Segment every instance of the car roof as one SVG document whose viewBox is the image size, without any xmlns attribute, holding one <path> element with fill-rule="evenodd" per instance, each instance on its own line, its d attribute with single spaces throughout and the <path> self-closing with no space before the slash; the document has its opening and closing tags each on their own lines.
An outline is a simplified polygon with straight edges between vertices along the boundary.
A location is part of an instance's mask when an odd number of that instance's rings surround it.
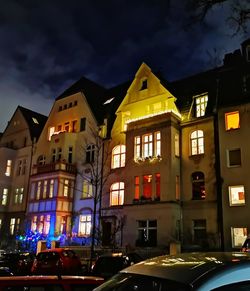
<svg viewBox="0 0 250 291">
<path fill-rule="evenodd" d="M 121 273 L 132 273 L 137 274 L 157 277 L 181 282 L 187 284 L 192 284 L 199 278 L 210 272 L 213 272 L 217 269 L 222 269 L 226 266 L 230 265 L 232 266 L 237 264 L 243 261 L 248 263 L 250 267 L 250 256 L 248 253 L 236 252 L 210 252 L 206 253 L 185 253 L 174 255 L 169 255 L 161 256 L 146 260 L 131 266 L 121 271 Z"/>
</svg>

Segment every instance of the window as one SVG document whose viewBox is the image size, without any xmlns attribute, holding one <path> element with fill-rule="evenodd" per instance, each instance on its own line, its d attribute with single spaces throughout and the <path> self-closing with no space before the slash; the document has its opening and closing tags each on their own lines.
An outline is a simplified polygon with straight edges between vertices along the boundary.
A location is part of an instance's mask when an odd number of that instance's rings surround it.
<svg viewBox="0 0 250 291">
<path fill-rule="evenodd" d="M 2 195 L 2 199 L 1 204 L 5 206 L 7 205 L 8 197 L 8 190 L 9 189 L 5 188 L 4 187 Z"/>
<path fill-rule="evenodd" d="M 10 234 L 13 235 L 14 235 L 15 225 L 15 218 L 11 218 L 10 223 Z"/>
<path fill-rule="evenodd" d="M 44 226 L 43 233 L 47 235 L 49 233 L 50 225 L 50 217 L 51 219 L 50 215 L 46 215 L 45 218 Z"/>
<path fill-rule="evenodd" d="M 6 176 L 10 176 L 11 174 L 11 172 L 12 160 L 7 160 L 6 169 L 5 174 Z"/>
<path fill-rule="evenodd" d="M 22 160 L 20 160 L 16 163 L 18 163 L 17 167 L 17 171 L 16 175 L 19 176 L 21 175 L 22 164 Z"/>
<path fill-rule="evenodd" d="M 204 219 L 200 219 L 196 220 L 193 220 L 193 235 L 194 243 L 201 244 L 203 245 L 207 237 L 206 228 L 206 220 Z"/>
<path fill-rule="evenodd" d="M 86 128 L 86 118 L 81 118 L 80 123 L 80 131 L 84 131 Z"/>
<path fill-rule="evenodd" d="M 67 132 L 71 131 L 70 130 L 70 126 L 69 122 L 66 122 L 64 125 L 64 130 Z"/>
<path fill-rule="evenodd" d="M 61 234 L 65 234 L 66 232 L 66 227 L 67 217 L 66 216 L 62 216 L 61 219 L 60 230 Z"/>
<path fill-rule="evenodd" d="M 207 106 L 208 96 L 207 94 L 203 94 L 205 95 L 195 96 L 196 112 L 196 117 L 200 117 L 205 115 L 206 108 Z"/>
<path fill-rule="evenodd" d="M 229 186 L 229 198 L 230 206 L 239 205 L 245 205 L 245 197 L 244 186 L 240 185 L 241 186 Z"/>
<path fill-rule="evenodd" d="M 151 199 L 152 197 L 152 175 L 144 175 L 143 178 L 143 198 L 147 199 Z"/>
<path fill-rule="evenodd" d="M 91 232 L 91 215 L 80 215 L 79 222 L 79 226 L 78 235 L 81 236 L 89 236 Z"/>
<path fill-rule="evenodd" d="M 229 150 L 227 151 L 228 167 L 234 167 L 241 166 L 241 150 L 239 149 L 232 149 L 234 150 Z"/>
<path fill-rule="evenodd" d="M 22 204 L 23 200 L 24 190 L 24 188 L 16 188 L 15 190 L 14 203 L 17 204 Z"/>
<path fill-rule="evenodd" d="M 50 141 L 52 136 L 55 132 L 55 127 L 53 126 L 51 127 L 49 127 L 48 132 L 48 140 Z"/>
<path fill-rule="evenodd" d="M 138 238 L 136 242 L 136 245 L 139 246 L 149 246 L 154 247 L 152 246 L 157 246 L 157 220 L 139 220 L 138 222 L 137 220 L 138 230 Z"/>
<path fill-rule="evenodd" d="M 148 88 L 148 86 L 147 79 L 144 79 L 143 81 L 142 79 L 141 86 L 140 90 L 144 90 Z"/>
<path fill-rule="evenodd" d="M 229 130 L 236 129 L 240 128 L 240 122 L 239 115 L 239 111 L 237 111 L 233 112 L 225 113 L 225 126 L 227 131 Z"/>
<path fill-rule="evenodd" d="M 72 163 L 73 153 L 73 148 L 71 145 L 68 149 L 68 163 Z"/>
<path fill-rule="evenodd" d="M 49 193 L 49 198 L 52 198 L 53 197 L 54 189 L 54 179 L 52 179 L 50 180 Z"/>
<path fill-rule="evenodd" d="M 64 197 L 68 197 L 69 193 L 69 180 L 68 179 L 64 179 L 63 195 Z"/>
<path fill-rule="evenodd" d="M 62 156 L 62 148 L 58 147 L 60 148 L 54 149 L 52 149 L 52 162 L 54 163 L 61 160 Z"/>
<path fill-rule="evenodd" d="M 77 120 L 73 120 L 72 123 L 72 132 L 76 132 L 77 130 Z"/>
<path fill-rule="evenodd" d="M 202 130 L 197 130 L 191 133 L 191 155 L 205 154 L 204 153 L 204 135 Z"/>
<path fill-rule="evenodd" d="M 46 199 L 47 193 L 47 187 L 48 181 L 46 180 L 44 180 L 43 185 L 43 196 L 42 194 L 43 199 Z"/>
<path fill-rule="evenodd" d="M 146 157 L 153 156 L 153 134 L 151 133 L 149 134 L 143 135 L 142 140 L 142 153 L 143 157 Z"/>
<path fill-rule="evenodd" d="M 95 160 L 95 152 L 96 148 L 95 145 L 91 144 L 92 145 L 88 145 L 86 151 L 86 163 L 93 163 Z"/>
<path fill-rule="evenodd" d="M 160 185 L 160 173 L 156 173 L 155 176 L 155 183 L 156 193 L 155 197 L 158 201 L 160 198 L 160 192 L 161 194 Z"/>
<path fill-rule="evenodd" d="M 156 132 L 155 131 L 154 136 L 155 140 L 154 138 L 155 143 L 154 148 L 154 152 L 155 156 L 161 156 L 161 134 L 160 132 Z"/>
<path fill-rule="evenodd" d="M 141 138 L 140 136 L 136 136 L 134 140 L 135 147 L 134 148 L 134 155 L 135 159 L 140 157 L 141 155 Z"/>
<path fill-rule="evenodd" d="M 205 178 L 203 173 L 201 172 L 196 172 L 192 173 L 192 199 L 195 200 L 201 200 L 206 198 L 205 187 Z"/>
<path fill-rule="evenodd" d="M 119 145 L 114 148 L 113 147 L 112 154 L 112 164 L 111 166 L 113 169 L 116 168 L 124 167 L 125 165 L 125 161 L 126 149 L 125 145 Z"/>
<path fill-rule="evenodd" d="M 175 141 L 174 139 L 174 144 L 175 156 L 179 157 L 180 156 L 180 152 L 179 139 L 179 133 L 176 133 L 174 137 Z"/>
<path fill-rule="evenodd" d="M 37 186 L 36 199 L 39 200 L 40 199 L 41 191 L 41 181 L 38 181 Z"/>
<path fill-rule="evenodd" d="M 46 159 L 44 155 L 40 155 L 37 160 L 37 164 L 40 165 L 45 165 L 45 163 Z"/>
<path fill-rule="evenodd" d="M 140 196 L 140 180 L 139 176 L 135 176 L 134 179 L 134 187 L 135 191 L 134 195 L 134 199 L 139 200 Z"/>
<path fill-rule="evenodd" d="M 235 247 L 241 247 L 243 244 L 247 236 L 247 228 L 245 227 L 231 227 L 231 231 L 232 245 L 233 249 Z"/>
<path fill-rule="evenodd" d="M 39 233 L 43 233 L 44 223 L 44 217 L 42 214 L 39 219 L 39 221 L 38 225 L 37 230 Z"/>
<path fill-rule="evenodd" d="M 89 181 L 85 180 L 83 181 L 82 194 L 82 198 L 86 198 L 93 197 L 93 186 Z"/>
<path fill-rule="evenodd" d="M 123 205 L 124 201 L 124 182 L 118 182 L 113 184 L 112 183 L 110 190 L 110 205 L 113 206 L 119 205 Z"/>
<path fill-rule="evenodd" d="M 31 227 L 31 231 L 34 232 L 37 230 L 37 216 L 33 216 L 32 218 Z"/>
<path fill-rule="evenodd" d="M 0 229 L 1 231 L 2 223 L 2 219 L 0 217 Z"/>
</svg>

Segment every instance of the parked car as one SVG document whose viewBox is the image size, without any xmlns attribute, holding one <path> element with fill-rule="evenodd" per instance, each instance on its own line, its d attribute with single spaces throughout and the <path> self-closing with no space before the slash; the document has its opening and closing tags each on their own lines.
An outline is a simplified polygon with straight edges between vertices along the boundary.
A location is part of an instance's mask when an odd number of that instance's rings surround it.
<svg viewBox="0 0 250 291">
<path fill-rule="evenodd" d="M 170 290 L 187 291 L 194 290 L 203 291 L 218 290 L 216 291 L 250 290 L 250 254 L 240 252 L 234 253 L 219 252 L 217 253 L 191 253 L 181 254 L 174 256 L 167 255 L 146 260 L 125 269 L 121 271 L 103 284 L 94 291 L 112 291 L 110 290 L 129 291 L 135 290 L 138 291 L 172 291 Z"/>
<path fill-rule="evenodd" d="M 10 271 L 16 275 L 29 275 L 31 272 L 31 267 L 33 263 L 34 257 L 35 257 L 33 253 L 25 252 L 6 252 L 1 254 L 0 261 L 0 267 L 4 267 L 9 269 Z"/>
<path fill-rule="evenodd" d="M 103 283 L 103 278 L 94 277 L 68 276 L 14 276 L 12 277 L 0 277 L 0 291 L 60 291 L 88 291 L 93 290 L 97 286 Z"/>
<path fill-rule="evenodd" d="M 32 266 L 31 273 L 37 275 L 62 274 L 66 274 L 77 275 L 81 274 L 81 262 L 79 258 L 72 249 L 58 248 L 53 248 L 55 249 L 50 249 L 42 251 L 37 254 Z"/>
<path fill-rule="evenodd" d="M 143 258 L 138 254 L 134 252 L 132 253 L 123 254 L 121 253 L 115 253 L 99 256 L 93 265 L 91 270 L 91 274 L 95 276 L 99 276 L 104 278 L 107 279 L 116 274 L 121 270 L 129 266 L 139 262 L 143 260 Z"/>
<path fill-rule="evenodd" d="M 242 246 L 241 251 L 244 252 L 250 252 L 250 237 L 247 237 Z"/>
</svg>

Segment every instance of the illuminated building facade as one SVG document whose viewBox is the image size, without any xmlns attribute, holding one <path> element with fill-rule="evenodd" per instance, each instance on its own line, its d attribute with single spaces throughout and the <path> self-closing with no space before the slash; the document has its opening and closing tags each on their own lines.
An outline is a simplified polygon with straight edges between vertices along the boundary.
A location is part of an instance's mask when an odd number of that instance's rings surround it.
<svg viewBox="0 0 250 291">
<path fill-rule="evenodd" d="M 15 247 L 15 243 L 16 235 L 22 233 L 26 222 L 25 218 L 29 187 L 29 180 L 32 155 L 37 140 L 46 121 L 46 117 L 28 109 L 18 106 L 1 137 L 0 146 L 0 227 L 1 247 Z"/>
</svg>

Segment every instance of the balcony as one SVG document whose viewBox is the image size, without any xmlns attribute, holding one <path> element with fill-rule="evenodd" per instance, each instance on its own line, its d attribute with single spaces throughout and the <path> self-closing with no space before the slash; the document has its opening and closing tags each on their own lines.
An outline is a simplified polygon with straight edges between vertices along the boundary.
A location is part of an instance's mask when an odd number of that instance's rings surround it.
<svg viewBox="0 0 250 291">
<path fill-rule="evenodd" d="M 34 165 L 32 169 L 32 175 L 46 173 L 54 172 L 59 171 L 63 171 L 72 174 L 76 174 L 77 170 L 75 165 L 67 163 L 63 161 L 58 161 L 58 162 L 42 165 Z"/>
</svg>

